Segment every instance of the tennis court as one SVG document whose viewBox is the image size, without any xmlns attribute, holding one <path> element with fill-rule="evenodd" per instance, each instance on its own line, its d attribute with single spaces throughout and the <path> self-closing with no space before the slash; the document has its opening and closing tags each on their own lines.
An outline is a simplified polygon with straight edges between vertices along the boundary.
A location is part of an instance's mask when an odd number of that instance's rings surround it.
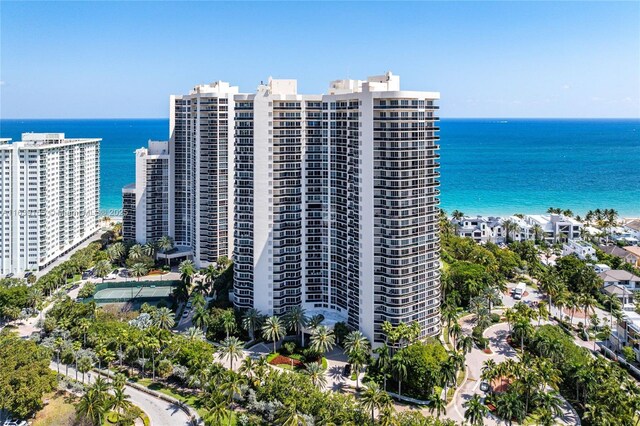
<svg viewBox="0 0 640 426">
<path fill-rule="evenodd" d="M 169 286 L 164 286 L 162 287 L 142 287 L 120 288 L 109 288 L 101 290 L 95 293 L 94 300 L 98 301 L 104 299 L 121 299 L 142 298 L 161 298 L 170 296 L 173 288 Z"/>
<path fill-rule="evenodd" d="M 85 302 L 93 301 L 100 305 L 116 303 L 126 303 L 141 304 L 143 303 L 156 304 L 162 301 L 166 302 L 171 299 L 171 294 L 178 282 L 174 281 L 128 281 L 130 282 L 102 283 L 96 285 L 96 293 L 91 297 L 82 300 Z"/>
</svg>

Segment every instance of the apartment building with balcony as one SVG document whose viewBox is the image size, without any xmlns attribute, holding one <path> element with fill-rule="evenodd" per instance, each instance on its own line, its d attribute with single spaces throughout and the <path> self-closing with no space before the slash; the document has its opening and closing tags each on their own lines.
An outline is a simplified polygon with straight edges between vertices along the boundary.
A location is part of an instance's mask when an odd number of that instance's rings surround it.
<svg viewBox="0 0 640 426">
<path fill-rule="evenodd" d="M 186 253 L 190 251 L 197 266 L 203 267 L 216 261 L 221 256 L 231 256 L 233 245 L 233 187 L 234 153 L 233 135 L 234 123 L 234 98 L 239 88 L 221 80 L 210 84 L 195 86 L 188 95 L 170 96 L 170 138 L 169 145 L 171 174 L 169 206 L 169 235 L 173 237 L 176 245 Z"/>
<path fill-rule="evenodd" d="M 323 95 L 299 95 L 296 80 L 272 80 L 259 86 L 256 94 L 235 95 L 235 203 L 234 300 L 238 308 L 256 308 L 267 314 L 281 315 L 293 306 L 303 305 L 309 313 L 322 312 L 344 320 L 378 344 L 384 340 L 380 327 L 385 320 L 395 324 L 417 321 L 421 325 L 423 337 L 439 333 L 439 301 L 440 295 L 438 217 L 438 154 L 436 116 L 438 93 L 401 91 L 398 76 L 388 73 L 365 80 L 340 80 L 332 82 L 328 93 Z"/>
<path fill-rule="evenodd" d="M 164 236 L 169 235 L 169 226 L 170 164 L 169 145 L 167 141 L 153 141 L 149 140 L 148 147 L 135 150 L 136 176 L 136 181 L 122 188 L 123 202 L 123 238 L 127 241 L 135 241 L 141 244 L 156 241 Z"/>
<path fill-rule="evenodd" d="M 0 270 L 2 274 L 19 274 L 25 271 L 36 271 L 44 268 L 94 234 L 99 228 L 98 224 L 100 189 L 100 139 L 67 139 L 63 133 L 22 133 L 22 140 L 11 143 L 5 138 L 0 143 L 0 205 L 2 213 L 0 229 Z"/>
</svg>

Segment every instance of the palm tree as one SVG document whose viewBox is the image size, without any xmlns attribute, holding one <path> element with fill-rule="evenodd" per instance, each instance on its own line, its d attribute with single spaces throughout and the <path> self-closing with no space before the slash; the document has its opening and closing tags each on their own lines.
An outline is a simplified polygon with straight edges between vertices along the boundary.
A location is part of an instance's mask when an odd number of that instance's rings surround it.
<svg viewBox="0 0 640 426">
<path fill-rule="evenodd" d="M 345 337 L 344 348 L 350 363 L 353 365 L 356 376 L 356 389 L 359 389 L 359 378 L 360 372 L 366 361 L 369 357 L 370 351 L 371 350 L 370 343 L 366 337 L 359 331 L 352 331 Z"/>
<path fill-rule="evenodd" d="M 163 236 L 158 240 L 156 244 L 159 250 L 161 250 L 165 255 L 166 264 L 168 265 L 169 263 L 169 259 L 166 255 L 167 252 L 172 249 L 174 244 L 172 239 L 168 236 Z"/>
<path fill-rule="evenodd" d="M 518 229 L 518 225 L 512 220 L 508 219 L 503 221 L 502 226 L 505 231 L 505 242 L 507 243 L 511 242 L 509 237 L 511 233 L 516 231 Z"/>
<path fill-rule="evenodd" d="M 97 262 L 94 268 L 94 272 L 95 276 L 102 279 L 102 283 L 104 283 L 104 278 L 113 271 L 113 267 L 109 262 L 108 260 L 102 260 L 98 262 Z"/>
<path fill-rule="evenodd" d="M 345 353 L 364 351 L 368 353 L 371 347 L 369 340 L 359 331 L 351 331 L 345 338 L 344 343 L 344 347 Z"/>
<path fill-rule="evenodd" d="M 144 256 L 144 251 L 141 245 L 139 244 L 135 244 L 129 249 L 129 253 L 128 255 L 131 260 L 136 261 L 142 259 Z"/>
<path fill-rule="evenodd" d="M 192 317 L 192 321 L 195 326 L 202 330 L 204 330 L 208 325 L 210 317 L 208 311 L 203 307 L 199 306 L 194 309 L 194 313 Z"/>
<path fill-rule="evenodd" d="M 389 347 L 386 343 L 381 346 L 375 349 L 374 351 L 379 357 L 375 360 L 375 364 L 378 370 L 383 376 L 383 388 L 386 393 L 387 379 L 391 369 L 391 359 Z"/>
<path fill-rule="evenodd" d="M 145 276 L 148 272 L 146 265 L 143 263 L 137 263 L 132 266 L 131 271 L 132 276 L 136 277 L 138 282 L 140 282 L 140 277 Z"/>
<path fill-rule="evenodd" d="M 430 403 L 429 410 L 432 415 L 435 410 L 436 412 L 436 416 L 438 420 L 442 413 L 442 412 L 446 411 L 446 400 L 441 397 L 439 392 L 434 392 L 430 397 Z"/>
<path fill-rule="evenodd" d="M 180 273 L 180 278 L 187 288 L 191 288 L 191 282 L 192 278 L 195 273 L 195 266 L 192 260 L 185 260 L 180 263 L 178 268 Z"/>
<path fill-rule="evenodd" d="M 528 318 L 519 318 L 515 323 L 513 327 L 513 333 L 514 337 L 520 339 L 520 347 L 522 352 L 524 353 L 524 340 L 532 334 L 534 330 Z"/>
<path fill-rule="evenodd" d="M 446 304 L 442 310 L 442 319 L 446 324 L 447 328 L 450 328 L 452 323 L 456 323 L 463 309 L 460 307 Z"/>
<path fill-rule="evenodd" d="M 613 314 L 614 310 L 619 310 L 620 308 L 620 304 L 619 300 L 615 294 L 605 294 L 605 302 L 609 305 L 610 321 L 610 327 L 613 327 L 613 319 L 614 315 Z"/>
<path fill-rule="evenodd" d="M 102 425 L 104 416 L 108 410 L 106 404 L 107 396 L 106 392 L 99 391 L 92 386 L 80 399 L 76 407 L 76 412 L 82 417 L 89 420 L 94 425 Z"/>
<path fill-rule="evenodd" d="M 116 263 L 120 263 L 126 251 L 125 246 L 121 242 L 117 242 L 108 247 L 106 251 L 110 261 Z"/>
<path fill-rule="evenodd" d="M 129 409 L 132 405 L 129 400 L 130 396 L 125 393 L 125 386 L 120 386 L 122 387 L 117 387 L 113 390 L 113 394 L 110 399 L 110 409 L 113 409 L 119 416 L 125 411 Z"/>
<path fill-rule="evenodd" d="M 534 240 L 536 244 L 539 244 L 542 240 L 544 235 L 544 231 L 542 227 L 538 224 L 535 224 L 532 228 L 532 232 L 534 236 Z"/>
<path fill-rule="evenodd" d="M 537 406 L 549 412 L 554 416 L 560 416 L 562 413 L 562 402 L 559 397 L 557 391 L 545 392 L 538 392 L 533 398 Z"/>
<path fill-rule="evenodd" d="M 86 346 L 87 340 L 86 342 L 87 333 L 89 329 L 91 326 L 91 322 L 86 318 L 82 318 L 81 320 L 80 318 L 78 325 L 78 329 L 82 332 L 83 340 L 83 345 Z"/>
<path fill-rule="evenodd" d="M 489 311 L 491 311 L 492 307 L 492 305 L 498 304 L 501 302 L 501 298 L 496 289 L 489 287 L 485 287 L 481 292 L 480 296 L 486 300 Z"/>
<path fill-rule="evenodd" d="M 205 418 L 208 424 L 219 425 L 223 423 L 227 418 L 230 422 L 232 417 L 231 412 L 224 401 L 217 401 L 211 405 Z"/>
<path fill-rule="evenodd" d="M 310 348 L 315 351 L 322 353 L 323 355 L 327 352 L 333 349 L 335 342 L 335 336 L 332 330 L 329 329 L 325 326 L 318 326 L 312 331 L 311 342 Z"/>
<path fill-rule="evenodd" d="M 448 329 L 448 335 L 449 337 L 452 341 L 452 346 L 455 347 L 456 345 L 456 341 L 458 337 L 461 333 L 462 332 L 462 328 L 460 324 L 458 322 L 454 322 L 452 326 Z"/>
<path fill-rule="evenodd" d="M 507 392 L 496 397 L 496 413 L 509 425 L 511 425 L 514 418 L 518 420 L 522 419 L 526 413 L 524 411 L 524 404 L 517 393 L 513 392 Z"/>
<path fill-rule="evenodd" d="M 287 328 L 291 330 L 297 334 L 300 333 L 301 335 L 301 346 L 304 347 L 304 329 L 307 325 L 308 319 L 306 315 L 305 309 L 300 306 L 294 306 L 287 312 L 283 318 Z"/>
<path fill-rule="evenodd" d="M 287 426 L 308 426 L 307 422 L 305 418 L 297 409 L 295 402 L 292 404 L 283 405 L 278 411 L 278 416 L 276 420 L 278 425 Z"/>
<path fill-rule="evenodd" d="M 308 319 L 307 327 L 312 330 L 320 326 L 322 322 L 323 322 L 325 318 L 322 314 L 318 314 L 314 315 Z"/>
<path fill-rule="evenodd" d="M 232 310 L 226 310 L 221 316 L 222 325 L 226 333 L 226 338 L 228 339 L 231 333 L 235 331 L 236 327 L 236 321 L 234 313 Z"/>
<path fill-rule="evenodd" d="M 362 392 L 360 400 L 362 405 L 365 410 L 370 410 L 371 414 L 371 424 L 375 424 L 375 411 L 376 409 L 380 410 L 391 405 L 391 403 L 389 395 L 381 389 L 377 383 L 373 382 L 365 383 L 365 390 Z"/>
<path fill-rule="evenodd" d="M 206 283 L 207 282 L 211 285 L 213 285 L 216 280 L 219 276 L 220 272 L 216 266 L 212 263 L 207 266 L 202 272 L 204 275 Z"/>
<path fill-rule="evenodd" d="M 195 327 L 191 327 L 182 333 L 182 334 L 186 336 L 189 341 L 201 341 L 205 340 L 205 336 L 203 332 L 200 328 Z"/>
<path fill-rule="evenodd" d="M 255 337 L 254 334 L 259 327 L 262 320 L 262 316 L 259 310 L 252 308 L 247 310 L 244 314 L 242 318 L 242 327 L 248 332 L 252 341 Z"/>
<path fill-rule="evenodd" d="M 457 342 L 456 349 L 461 351 L 464 353 L 470 353 L 473 347 L 473 339 L 471 336 L 465 335 Z"/>
<path fill-rule="evenodd" d="M 304 372 L 311 380 L 314 386 L 317 386 L 322 389 L 326 386 L 327 380 L 325 374 L 326 370 L 321 364 L 317 362 L 306 364 L 306 369 Z"/>
<path fill-rule="evenodd" d="M 169 330 L 174 326 L 175 322 L 173 313 L 168 307 L 162 307 L 153 312 L 153 322 L 154 326 L 159 327 L 157 328 Z"/>
<path fill-rule="evenodd" d="M 401 389 L 402 381 L 406 380 L 407 377 L 408 361 L 402 352 L 398 352 L 391 360 L 391 369 L 394 375 L 398 382 L 398 394 L 401 395 Z"/>
<path fill-rule="evenodd" d="M 487 406 L 483 403 L 481 397 L 476 393 L 471 399 L 462 405 L 466 408 L 464 415 L 465 420 L 469 422 L 473 426 L 482 426 L 484 423 L 484 418 L 487 414 L 489 410 Z"/>
<path fill-rule="evenodd" d="M 580 299 L 581 306 L 584 308 L 585 318 L 589 316 L 589 312 L 593 312 L 595 313 L 593 309 L 596 306 L 597 302 L 594 297 L 590 294 L 584 294 Z"/>
<path fill-rule="evenodd" d="M 262 327 L 262 335 L 264 339 L 268 340 L 273 341 L 273 353 L 277 352 L 276 351 L 276 342 L 280 340 L 283 336 L 284 332 L 284 328 L 282 323 L 279 317 L 273 316 L 264 320 Z"/>
<path fill-rule="evenodd" d="M 230 368 L 233 372 L 233 364 L 234 360 L 242 357 L 244 344 L 236 337 L 228 337 L 223 341 L 221 342 L 218 351 L 222 356 L 223 359 L 228 358 L 230 362 Z"/>
<path fill-rule="evenodd" d="M 444 389 L 445 395 L 450 384 L 455 387 L 457 382 L 456 381 L 456 376 L 458 369 L 457 361 L 454 356 L 450 356 L 441 366 L 440 371 L 440 375 Z"/>
</svg>

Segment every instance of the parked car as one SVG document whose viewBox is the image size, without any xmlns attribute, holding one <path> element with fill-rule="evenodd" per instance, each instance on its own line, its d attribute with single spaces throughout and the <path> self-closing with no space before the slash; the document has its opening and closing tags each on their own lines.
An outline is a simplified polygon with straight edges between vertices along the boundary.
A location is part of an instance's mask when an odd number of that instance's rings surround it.
<svg viewBox="0 0 640 426">
<path fill-rule="evenodd" d="M 348 377 L 352 374 L 351 373 L 352 369 L 351 364 L 347 364 L 344 366 L 343 375 L 343 376 Z"/>
<path fill-rule="evenodd" d="M 5 277 L 7 278 L 11 278 L 15 275 L 12 273 L 7 274 Z"/>
<path fill-rule="evenodd" d="M 485 381 L 484 381 L 480 383 L 480 390 L 484 392 L 488 392 L 490 389 L 490 384 Z"/>
</svg>

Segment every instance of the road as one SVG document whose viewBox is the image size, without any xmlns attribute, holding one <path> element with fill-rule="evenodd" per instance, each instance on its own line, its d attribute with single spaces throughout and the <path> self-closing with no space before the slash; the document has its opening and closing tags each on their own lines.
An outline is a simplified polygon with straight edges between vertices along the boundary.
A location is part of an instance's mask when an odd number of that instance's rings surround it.
<svg viewBox="0 0 640 426">
<path fill-rule="evenodd" d="M 125 393 L 131 397 L 131 402 L 146 413 L 152 426 L 186 426 L 190 424 L 188 415 L 176 405 L 175 405 L 126 385 Z M 85 374 L 85 381 L 92 383 L 98 374 L 94 372 L 89 375 Z M 69 366 L 67 376 L 75 379 L 76 370 Z M 51 362 L 50 367 L 52 370 L 57 371 L 57 366 L 55 362 Z M 60 366 L 60 374 L 65 374 L 65 366 Z M 78 373 L 78 377 L 81 377 L 82 373 Z"/>
</svg>

